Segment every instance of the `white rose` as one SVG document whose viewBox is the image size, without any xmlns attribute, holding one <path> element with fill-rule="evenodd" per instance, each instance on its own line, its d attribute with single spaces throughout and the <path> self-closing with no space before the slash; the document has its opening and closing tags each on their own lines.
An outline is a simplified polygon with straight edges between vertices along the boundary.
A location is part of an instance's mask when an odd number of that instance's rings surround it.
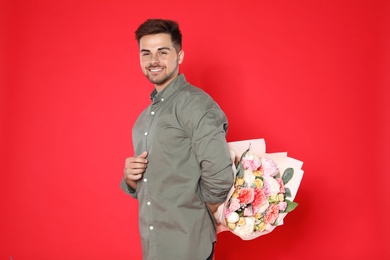
<svg viewBox="0 0 390 260">
<path fill-rule="evenodd" d="M 258 213 L 262 213 L 266 211 L 269 206 L 269 202 L 267 199 L 259 208 L 257 212 Z"/>
<path fill-rule="evenodd" d="M 241 236 L 247 236 L 251 235 L 254 231 L 255 222 L 255 218 L 253 217 L 246 217 L 246 222 L 244 226 L 238 227 L 238 226 L 234 229 L 235 233 L 236 233 Z"/>
<path fill-rule="evenodd" d="M 252 153 L 251 152 L 247 152 L 245 156 L 246 159 L 251 160 L 255 159 L 257 156 L 256 156 Z"/>
<path fill-rule="evenodd" d="M 230 223 L 234 223 L 238 222 L 239 218 L 239 216 L 236 212 L 232 212 L 227 219 L 228 222 Z"/>
<path fill-rule="evenodd" d="M 275 179 L 271 177 L 266 175 L 265 177 L 264 175 L 264 180 L 267 184 L 269 188 L 270 196 L 274 196 L 278 194 L 280 191 L 280 185 Z"/>
<path fill-rule="evenodd" d="M 244 173 L 244 180 L 246 184 L 247 182 L 248 187 L 251 187 L 255 180 L 255 176 L 251 170 L 245 170 Z"/>
</svg>

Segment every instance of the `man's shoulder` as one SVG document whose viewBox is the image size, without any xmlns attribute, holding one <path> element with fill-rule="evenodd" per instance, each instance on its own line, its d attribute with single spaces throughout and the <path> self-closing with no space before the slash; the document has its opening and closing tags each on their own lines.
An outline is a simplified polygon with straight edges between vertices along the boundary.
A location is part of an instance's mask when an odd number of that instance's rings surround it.
<svg viewBox="0 0 390 260">
<path fill-rule="evenodd" d="M 193 95 L 197 95 L 206 98 L 211 98 L 204 90 L 200 88 L 193 85 L 186 81 L 182 85 L 179 89 L 180 94 L 185 96 L 186 97 Z"/>
</svg>

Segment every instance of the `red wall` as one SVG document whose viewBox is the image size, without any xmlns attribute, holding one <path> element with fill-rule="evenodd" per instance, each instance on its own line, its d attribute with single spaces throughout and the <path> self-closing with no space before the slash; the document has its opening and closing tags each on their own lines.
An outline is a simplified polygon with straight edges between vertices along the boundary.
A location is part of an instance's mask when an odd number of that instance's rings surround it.
<svg viewBox="0 0 390 260">
<path fill-rule="evenodd" d="M 240 259 L 246 257 L 253 259 L 382 259 L 390 256 L 386 238 L 390 234 L 388 220 L 389 180 L 389 53 L 389 1 L 207 1 L 98 1 L 10 1 L 1 1 L 2 67 L 0 98 L 0 169 L 1 173 L 0 204 L 0 259 L 117 259 L 141 259 L 137 221 L 137 202 L 124 194 L 119 187 L 125 157 L 132 155 L 131 128 L 138 114 L 149 102 L 148 97 L 153 87 L 140 72 L 136 41 L 132 34 L 140 23 L 151 17 L 171 18 L 179 21 L 184 35 L 185 60 L 182 69 L 189 81 L 209 92 L 225 111 L 230 121 L 228 141 L 265 137 L 268 152 L 288 151 L 290 156 L 304 161 L 305 174 L 296 200 L 301 205 L 285 218 L 285 224 L 268 235 L 246 242 L 229 233 L 219 234 L 215 259 Z"/>
</svg>

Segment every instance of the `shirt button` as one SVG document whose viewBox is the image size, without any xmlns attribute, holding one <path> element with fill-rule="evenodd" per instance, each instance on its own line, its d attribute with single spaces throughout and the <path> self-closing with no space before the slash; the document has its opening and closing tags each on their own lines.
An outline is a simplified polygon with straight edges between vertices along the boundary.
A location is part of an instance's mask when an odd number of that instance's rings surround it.
<svg viewBox="0 0 390 260">
<path fill-rule="evenodd" d="M 142 180 L 145 182 L 147 182 L 147 179 L 145 178 Z"/>
<path fill-rule="evenodd" d="M 153 111 L 151 111 L 151 115 L 154 115 L 156 113 Z"/>
<path fill-rule="evenodd" d="M 152 204 L 148 201 L 147 204 L 148 206 Z"/>
<path fill-rule="evenodd" d="M 148 134 L 147 130 L 145 133 L 144 131 L 144 135 L 147 136 Z"/>
<path fill-rule="evenodd" d="M 150 230 L 153 230 L 153 226 L 150 226 Z"/>
<path fill-rule="evenodd" d="M 161 98 L 162 103 L 164 100 L 164 98 Z"/>
</svg>

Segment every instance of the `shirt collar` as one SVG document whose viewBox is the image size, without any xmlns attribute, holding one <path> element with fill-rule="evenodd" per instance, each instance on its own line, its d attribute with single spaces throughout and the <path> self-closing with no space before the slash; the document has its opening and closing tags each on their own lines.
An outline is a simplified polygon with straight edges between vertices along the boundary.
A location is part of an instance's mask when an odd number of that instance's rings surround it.
<svg viewBox="0 0 390 260">
<path fill-rule="evenodd" d="M 186 80 L 184 74 L 180 74 L 161 91 L 159 93 L 155 88 L 150 95 L 150 97 L 153 102 L 153 103 L 161 101 L 163 101 L 173 94 L 182 84 L 186 82 Z"/>
</svg>

